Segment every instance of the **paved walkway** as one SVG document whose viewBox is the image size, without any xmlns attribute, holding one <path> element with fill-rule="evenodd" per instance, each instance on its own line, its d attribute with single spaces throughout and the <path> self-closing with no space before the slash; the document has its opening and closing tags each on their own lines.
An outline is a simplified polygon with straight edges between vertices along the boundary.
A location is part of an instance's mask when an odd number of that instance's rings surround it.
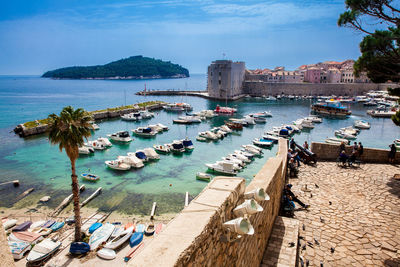
<svg viewBox="0 0 400 267">
<path fill-rule="evenodd" d="M 296 262 L 298 233 L 299 231 L 299 221 L 296 219 L 278 216 L 275 221 L 270 238 L 269 237 L 268 245 L 264 253 L 263 259 L 259 267 L 295 267 Z"/>
<path fill-rule="evenodd" d="M 400 266 L 400 181 L 393 178 L 394 174 L 400 173 L 400 167 L 382 164 L 369 164 L 361 165 L 361 168 L 340 168 L 335 163 L 321 162 L 315 167 L 301 165 L 299 177 L 289 180 L 293 185 L 292 191 L 307 204 L 311 205 L 308 211 L 295 211 L 295 218 L 300 219 L 300 239 L 300 255 L 305 267 L 307 262 L 312 266 L 338 266 Z"/>
</svg>

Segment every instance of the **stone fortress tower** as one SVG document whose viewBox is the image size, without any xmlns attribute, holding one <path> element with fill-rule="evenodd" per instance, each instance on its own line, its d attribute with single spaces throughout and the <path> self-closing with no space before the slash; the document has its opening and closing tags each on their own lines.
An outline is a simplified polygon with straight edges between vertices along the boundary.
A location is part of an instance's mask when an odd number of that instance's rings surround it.
<svg viewBox="0 0 400 267">
<path fill-rule="evenodd" d="M 234 62 L 230 60 L 216 60 L 211 63 L 208 67 L 208 72 L 207 89 L 208 93 L 211 98 L 220 99 L 232 99 L 238 96 L 242 95 L 243 83 L 245 79 L 245 62 Z"/>
</svg>

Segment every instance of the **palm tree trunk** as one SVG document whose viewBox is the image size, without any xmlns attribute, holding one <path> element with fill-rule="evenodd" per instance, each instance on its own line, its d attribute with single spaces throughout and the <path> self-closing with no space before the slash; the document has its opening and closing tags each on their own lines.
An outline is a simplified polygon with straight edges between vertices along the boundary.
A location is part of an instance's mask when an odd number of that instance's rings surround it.
<svg viewBox="0 0 400 267">
<path fill-rule="evenodd" d="M 72 173 L 71 177 L 72 181 L 71 187 L 72 185 L 73 203 L 74 207 L 75 227 L 75 242 L 77 242 L 81 241 L 81 223 L 80 208 L 80 204 L 79 197 L 80 199 L 79 190 L 79 185 L 76 173 L 75 166 L 75 160 L 71 160 L 71 165 Z"/>
</svg>

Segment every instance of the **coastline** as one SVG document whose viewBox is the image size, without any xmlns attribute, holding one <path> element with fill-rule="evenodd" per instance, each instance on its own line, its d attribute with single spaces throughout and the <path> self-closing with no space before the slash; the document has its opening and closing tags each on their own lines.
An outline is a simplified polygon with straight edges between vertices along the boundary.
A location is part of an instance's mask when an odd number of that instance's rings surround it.
<svg viewBox="0 0 400 267">
<path fill-rule="evenodd" d="M 156 75 L 150 76 L 122 76 L 102 77 L 95 77 L 75 78 L 67 78 L 47 77 L 41 76 L 41 78 L 46 78 L 54 80 L 137 80 L 158 79 L 172 79 L 189 78 L 190 76 L 191 75 L 179 74 L 175 74 L 177 75 L 167 76 Z"/>
</svg>

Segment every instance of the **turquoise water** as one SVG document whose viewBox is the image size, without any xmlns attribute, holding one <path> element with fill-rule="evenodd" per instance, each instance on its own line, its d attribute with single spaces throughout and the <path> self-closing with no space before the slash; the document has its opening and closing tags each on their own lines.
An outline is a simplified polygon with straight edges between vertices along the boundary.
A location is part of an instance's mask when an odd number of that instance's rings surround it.
<svg viewBox="0 0 400 267">
<path fill-rule="evenodd" d="M 205 143 L 195 141 L 198 132 L 223 124 L 229 117 L 217 117 L 197 125 L 176 125 L 171 122 L 178 114 L 159 111 L 154 119 L 138 122 L 128 122 L 117 119 L 98 122 L 100 130 L 96 131 L 91 139 L 122 130 L 130 130 L 140 126 L 160 122 L 169 126 L 170 130 L 149 139 L 137 137 L 128 146 L 114 143 L 112 148 L 105 151 L 96 151 L 95 155 L 80 157 L 77 162 L 77 169 L 79 174 L 88 170 L 101 176 L 100 182 L 94 183 L 82 181 L 89 189 L 81 195 L 84 199 L 99 186 L 103 187 L 103 194 L 88 205 L 107 211 L 117 209 L 124 212 L 146 214 L 150 212 L 152 202 L 157 200 L 159 213 L 176 212 L 183 208 L 185 191 L 195 197 L 207 183 L 195 180 L 195 172 L 206 171 L 205 163 L 212 163 L 239 148 L 272 127 L 287 123 L 310 114 L 310 100 L 285 100 L 274 102 L 267 102 L 261 99 L 246 99 L 229 104 L 239 109 L 236 118 L 252 112 L 270 110 L 273 114 L 266 124 L 257 124 L 217 142 Z M 144 97 L 134 95 L 135 91 L 143 90 L 145 82 L 148 89 L 182 89 L 201 90 L 206 87 L 206 75 L 195 75 L 186 79 L 153 80 L 139 81 L 101 81 L 51 80 L 34 77 L 0 77 L 0 110 L 3 114 L 0 121 L 0 136 L 2 143 L 0 147 L 0 182 L 18 179 L 22 182 L 20 187 L 0 186 L 0 206 L 9 207 L 20 207 L 37 202 L 37 199 L 45 195 L 53 196 L 47 206 L 54 207 L 70 193 L 70 164 L 65 152 L 60 153 L 56 146 L 51 146 L 44 135 L 22 139 L 10 132 L 15 125 L 22 122 L 46 117 L 49 113 L 58 112 L 67 104 L 92 110 L 139 102 L 154 100 L 161 100 L 170 102 L 181 101 L 187 102 L 194 106 L 194 111 L 205 109 L 214 109 L 219 102 L 192 97 Z M 315 129 L 296 135 L 294 139 L 300 143 L 306 141 L 322 141 L 327 137 L 333 137 L 333 131 L 339 128 L 352 125 L 354 120 L 361 119 L 368 120 L 372 126 L 370 130 L 362 131 L 357 140 L 362 142 L 367 147 L 386 148 L 394 139 L 399 138 L 400 130 L 388 119 L 374 119 L 365 115 L 366 108 L 357 103 L 350 106 L 354 114 L 346 119 L 333 119 L 325 118 L 323 124 L 316 124 Z M 157 144 L 162 144 L 187 137 L 191 138 L 196 148 L 193 152 L 179 156 L 171 155 L 161 155 L 160 161 L 148 164 L 142 169 L 123 172 L 114 171 L 106 168 L 104 161 L 114 159 L 118 156 Z M 243 177 L 249 182 L 269 157 L 274 156 L 276 152 L 276 146 L 269 150 L 264 150 L 264 157 L 257 159 L 237 176 Z M 28 197 L 20 201 L 16 201 L 16 195 L 33 186 L 36 190 Z"/>
</svg>

